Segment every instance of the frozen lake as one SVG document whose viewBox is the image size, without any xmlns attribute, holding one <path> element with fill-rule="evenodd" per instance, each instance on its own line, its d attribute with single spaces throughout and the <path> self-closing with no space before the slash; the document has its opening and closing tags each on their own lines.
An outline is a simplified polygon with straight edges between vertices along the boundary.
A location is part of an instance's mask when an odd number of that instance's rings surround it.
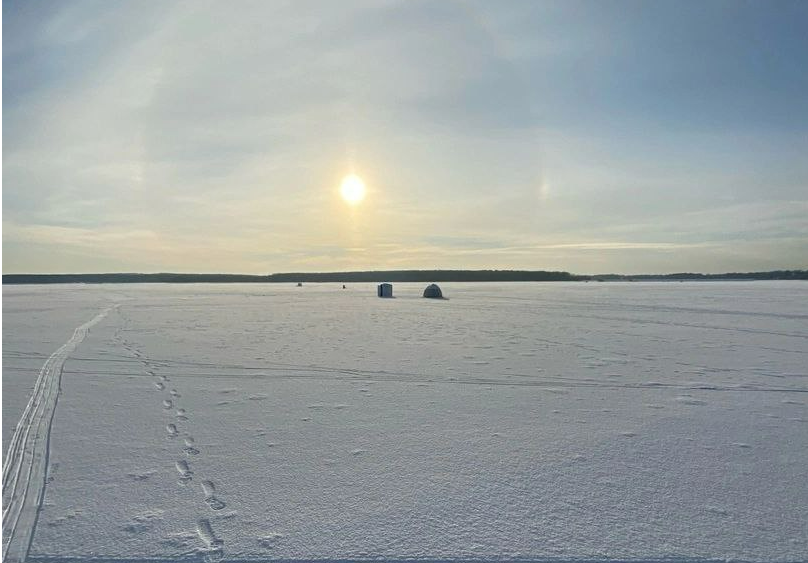
<svg viewBox="0 0 808 563">
<path fill-rule="evenodd" d="M 7 561 L 333 561 L 372 560 L 467 561 L 806 561 L 808 551 L 808 282 L 688 282 L 684 283 L 442 283 L 446 301 L 421 299 L 424 284 L 394 284 L 395 299 L 378 299 L 372 284 L 242 285 L 72 285 L 3 287 L 3 445 L 4 469 L 4 553 Z"/>
</svg>

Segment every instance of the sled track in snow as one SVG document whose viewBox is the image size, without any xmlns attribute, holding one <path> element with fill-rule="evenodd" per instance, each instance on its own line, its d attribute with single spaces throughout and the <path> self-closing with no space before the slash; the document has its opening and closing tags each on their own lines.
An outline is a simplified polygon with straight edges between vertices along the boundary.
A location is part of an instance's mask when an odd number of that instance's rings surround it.
<svg viewBox="0 0 808 563">
<path fill-rule="evenodd" d="M 61 376 L 64 364 L 70 355 L 85 338 L 90 328 L 106 317 L 112 307 L 100 312 L 91 320 L 75 329 L 71 338 L 48 358 L 41 369 L 34 386 L 33 392 L 13 433 L 3 465 L 2 490 L 3 510 L 3 539 L 2 554 L 4 563 L 23 563 L 29 551 L 44 494 L 49 458 L 50 432 L 60 389 Z"/>
</svg>

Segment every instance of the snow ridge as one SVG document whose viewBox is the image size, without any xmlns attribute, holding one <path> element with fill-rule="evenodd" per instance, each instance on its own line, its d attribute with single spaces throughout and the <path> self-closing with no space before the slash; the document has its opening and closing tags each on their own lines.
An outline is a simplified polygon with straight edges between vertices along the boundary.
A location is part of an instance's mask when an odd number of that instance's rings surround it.
<svg viewBox="0 0 808 563">
<path fill-rule="evenodd" d="M 89 332 L 90 328 L 106 317 L 112 307 L 108 307 L 100 312 L 91 320 L 75 329 L 72 337 L 46 360 L 35 383 L 34 390 L 18 423 L 15 428 L 3 466 L 2 492 L 3 504 L 3 560 L 8 563 L 25 561 L 30 547 L 44 494 L 48 467 L 51 427 L 59 395 L 62 370 L 65 362 Z"/>
</svg>

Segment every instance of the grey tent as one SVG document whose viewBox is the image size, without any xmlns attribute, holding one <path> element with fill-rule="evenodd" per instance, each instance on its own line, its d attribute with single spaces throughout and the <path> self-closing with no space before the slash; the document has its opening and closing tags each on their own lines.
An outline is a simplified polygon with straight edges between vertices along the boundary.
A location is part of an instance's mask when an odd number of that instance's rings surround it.
<svg viewBox="0 0 808 563">
<path fill-rule="evenodd" d="M 426 287 L 423 293 L 423 298 L 434 298 L 439 299 L 443 297 L 442 292 L 438 285 L 434 284 L 430 284 L 430 285 Z"/>
<path fill-rule="evenodd" d="M 392 297 L 393 295 L 392 291 L 394 287 L 389 283 L 380 283 L 377 288 L 377 297 Z"/>
</svg>

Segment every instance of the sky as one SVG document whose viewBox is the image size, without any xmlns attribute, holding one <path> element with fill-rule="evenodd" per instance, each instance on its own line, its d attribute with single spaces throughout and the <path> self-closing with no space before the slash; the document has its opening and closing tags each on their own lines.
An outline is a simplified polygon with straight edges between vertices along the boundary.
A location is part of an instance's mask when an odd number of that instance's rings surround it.
<svg viewBox="0 0 808 563">
<path fill-rule="evenodd" d="M 578 273 L 642 273 L 751 271 L 808 267 L 808 2 L 546 1 L 295 0 L 291 1 L 7 1 L 3 1 L 3 269 L 4 273 L 151 272 L 271 272 L 442 268 L 563 270 Z M 351 206 L 340 197 L 340 181 L 351 172 L 363 178 L 368 192 L 361 203 Z"/>
</svg>

